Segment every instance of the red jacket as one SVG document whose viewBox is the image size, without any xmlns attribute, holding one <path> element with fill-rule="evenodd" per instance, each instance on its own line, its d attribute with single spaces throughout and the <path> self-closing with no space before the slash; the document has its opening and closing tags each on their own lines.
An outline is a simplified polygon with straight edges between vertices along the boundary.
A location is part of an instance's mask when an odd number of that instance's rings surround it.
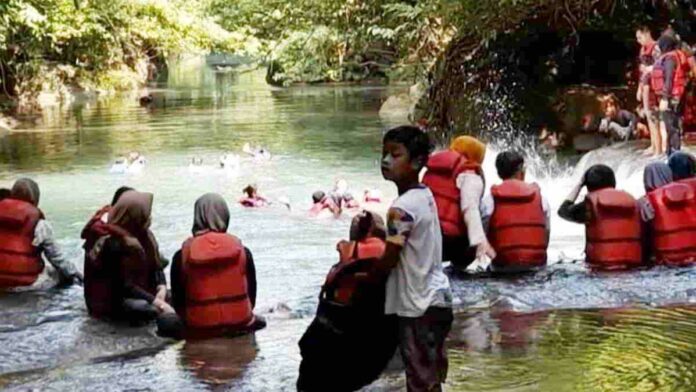
<svg viewBox="0 0 696 392">
<path fill-rule="evenodd" d="M 10 198 L 0 200 L 0 288 L 7 288 L 21 286 L 27 286 L 33 284 L 43 270 L 44 264 L 39 251 L 33 244 L 35 227 L 43 216 L 40 210 L 32 204 L 27 202 Z"/>
<path fill-rule="evenodd" d="M 523 271 L 545 266 L 547 261 L 546 251 L 548 244 L 546 225 L 546 217 L 543 210 L 540 190 L 537 184 L 530 184 L 517 180 L 506 180 L 501 185 L 493 186 L 491 192 L 494 199 L 495 207 L 489 223 L 488 237 L 497 255 L 492 264 L 494 270 L 514 272 Z"/>
<path fill-rule="evenodd" d="M 655 259 L 658 264 L 685 265 L 696 262 L 696 191 L 686 184 L 676 182 L 666 185 L 649 193 L 648 197 L 655 212 L 655 217 L 652 221 L 653 231 L 653 247 Z"/>
<path fill-rule="evenodd" d="M 375 260 L 381 258 L 384 252 L 386 244 L 382 239 L 375 237 L 368 237 L 363 240 L 347 242 L 345 241 L 339 242 L 337 248 L 339 252 L 339 263 L 332 268 L 327 276 L 324 286 L 325 288 L 332 287 L 330 295 L 333 301 L 345 305 L 350 305 L 353 301 L 354 294 L 362 282 L 368 279 L 367 272 L 363 271 L 357 271 L 354 273 L 344 273 L 343 271 L 350 268 L 350 265 L 360 261 L 366 261 Z"/>
<path fill-rule="evenodd" d="M 481 168 L 479 164 L 470 162 L 462 155 L 453 151 L 447 150 L 432 154 L 427 163 L 427 171 L 423 179 L 423 183 L 430 188 L 434 196 L 438 211 L 438 215 L 443 235 L 454 237 L 467 236 L 467 230 L 462 215 L 460 203 L 460 191 L 455 183 L 458 175 L 468 170 L 474 171 L 482 176 Z"/>
<path fill-rule="evenodd" d="M 588 264 L 593 268 L 611 270 L 628 268 L 641 265 L 642 261 L 641 232 L 641 223 L 636 201 L 629 193 L 611 188 L 606 188 L 588 193 L 586 198 L 588 215 L 588 221 L 586 225 L 586 256 Z"/>
<path fill-rule="evenodd" d="M 182 249 L 182 281 L 185 289 L 186 303 L 184 318 L 188 327 L 195 329 L 222 328 L 243 328 L 251 324 L 254 320 L 251 303 L 248 295 L 246 273 L 246 253 L 239 239 L 226 233 L 208 232 L 190 238 L 184 242 Z"/>
<path fill-rule="evenodd" d="M 662 93 L 665 82 L 665 76 L 664 64 L 667 59 L 671 58 L 674 60 L 676 67 L 674 71 L 673 81 L 670 96 L 664 98 L 681 99 L 684 94 L 688 80 L 689 66 L 686 56 L 681 50 L 675 50 L 662 55 L 656 62 L 651 73 L 650 83 L 652 91 L 659 95 Z"/>
</svg>

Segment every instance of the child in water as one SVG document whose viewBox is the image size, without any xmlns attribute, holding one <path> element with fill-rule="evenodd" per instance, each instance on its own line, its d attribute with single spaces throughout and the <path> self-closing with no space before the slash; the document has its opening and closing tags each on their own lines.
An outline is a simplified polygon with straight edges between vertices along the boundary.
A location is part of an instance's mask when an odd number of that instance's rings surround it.
<svg viewBox="0 0 696 392">
<path fill-rule="evenodd" d="M 309 215 L 315 217 L 320 215 L 325 210 L 330 212 L 334 217 L 338 217 L 341 213 L 341 209 L 335 204 L 331 198 L 326 195 L 324 191 L 315 191 L 312 195 L 312 200 L 313 204 L 309 211 Z"/>
<path fill-rule="evenodd" d="M 443 272 L 442 259 L 442 237 L 433 193 L 419 181 L 419 173 L 426 164 L 431 148 L 428 136 L 418 128 L 411 126 L 402 126 L 390 130 L 384 135 L 381 169 L 383 177 L 397 186 L 399 196 L 388 210 L 386 248 L 384 256 L 374 264 L 379 274 L 388 274 L 386 289 L 385 313 L 396 315 L 398 320 L 398 336 L 401 352 L 406 368 L 406 379 L 408 391 L 439 391 L 446 378 L 448 363 L 444 343 L 452 324 L 452 295 L 448 278 Z"/>
<path fill-rule="evenodd" d="M 245 207 L 263 207 L 269 205 L 270 203 L 267 199 L 259 195 L 256 186 L 249 184 L 242 190 L 246 195 L 239 200 L 239 203 Z"/>
</svg>

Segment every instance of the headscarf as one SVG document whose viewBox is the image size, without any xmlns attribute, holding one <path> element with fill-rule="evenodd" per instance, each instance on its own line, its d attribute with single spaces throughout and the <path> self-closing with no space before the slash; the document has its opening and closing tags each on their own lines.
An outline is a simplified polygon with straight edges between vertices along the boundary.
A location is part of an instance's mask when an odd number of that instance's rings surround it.
<svg viewBox="0 0 696 392">
<path fill-rule="evenodd" d="M 654 162 L 646 165 L 644 172 L 644 186 L 646 192 L 650 192 L 667 184 L 673 181 L 672 171 L 668 165 L 662 162 Z"/>
<path fill-rule="evenodd" d="M 24 201 L 33 204 L 34 206 L 38 206 L 40 197 L 40 192 L 38 184 L 34 181 L 28 178 L 19 178 L 14 184 L 11 190 L 11 198 Z"/>
<path fill-rule="evenodd" d="M 672 171 L 674 181 L 690 178 L 696 176 L 696 158 L 690 154 L 682 151 L 678 151 L 671 154 L 668 161 L 668 165 Z"/>
<path fill-rule="evenodd" d="M 646 166 L 644 172 L 644 184 L 646 192 L 650 192 L 667 184 L 672 182 L 672 172 L 668 165 L 662 162 L 653 162 Z M 641 217 L 644 222 L 649 222 L 655 218 L 655 210 L 646 195 L 640 198 L 638 202 Z"/>
<path fill-rule="evenodd" d="M 202 196 L 195 202 L 194 211 L 194 223 L 191 231 L 195 235 L 208 231 L 220 232 L 222 233 L 226 232 L 229 224 L 230 214 L 227 204 L 221 195 L 214 193 L 207 193 Z"/>
<path fill-rule="evenodd" d="M 158 244 L 153 234 L 149 229 L 151 220 L 151 212 L 153 200 L 153 194 L 131 190 L 123 193 L 110 212 L 108 219 L 108 224 L 120 227 L 126 231 L 131 236 L 123 239 L 128 246 L 139 246 L 143 248 L 148 261 L 153 262 L 157 265 L 161 265 Z M 132 240 L 137 240 L 137 244 Z"/>
<path fill-rule="evenodd" d="M 452 141 L 450 145 L 450 149 L 464 155 L 468 159 L 482 165 L 485 155 L 486 149 L 486 145 L 474 137 L 464 135 L 466 136 L 459 136 Z"/>
</svg>

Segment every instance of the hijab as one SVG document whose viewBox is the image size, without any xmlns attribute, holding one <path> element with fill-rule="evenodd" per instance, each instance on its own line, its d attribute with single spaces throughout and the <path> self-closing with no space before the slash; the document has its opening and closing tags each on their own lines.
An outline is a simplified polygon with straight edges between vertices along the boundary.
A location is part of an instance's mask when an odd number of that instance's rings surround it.
<svg viewBox="0 0 696 392">
<path fill-rule="evenodd" d="M 677 151 L 670 155 L 668 162 L 669 167 L 672 171 L 673 179 L 677 181 L 684 179 L 690 178 L 696 175 L 696 158 L 691 154 L 681 151 Z"/>
<path fill-rule="evenodd" d="M 644 172 L 644 186 L 646 192 L 650 192 L 667 184 L 673 181 L 672 171 L 668 165 L 662 162 L 654 162 L 646 165 Z"/>
<path fill-rule="evenodd" d="M 195 202 L 194 211 L 194 223 L 192 229 L 192 234 L 197 235 L 209 231 L 219 232 L 222 233 L 226 232 L 229 224 L 230 214 L 227 204 L 221 195 L 214 193 L 207 193 L 202 196 Z"/>
<path fill-rule="evenodd" d="M 464 135 L 466 136 L 459 136 L 452 141 L 450 145 L 450 149 L 464 155 L 468 159 L 482 165 L 485 156 L 486 148 L 485 144 L 474 137 Z"/>
<path fill-rule="evenodd" d="M 653 162 L 646 166 L 644 172 L 644 186 L 647 193 L 672 182 L 672 172 L 668 165 L 662 162 Z M 638 204 L 641 217 L 644 222 L 649 222 L 655 218 L 655 213 L 654 209 L 646 195 L 640 198 Z"/>
<path fill-rule="evenodd" d="M 30 203 L 35 206 L 38 206 L 40 197 L 40 192 L 38 184 L 34 181 L 28 178 L 19 178 L 14 184 L 12 188 L 10 197 L 14 199 L 21 200 Z"/>
<path fill-rule="evenodd" d="M 117 226 L 126 231 L 130 235 L 123 239 L 127 245 L 142 248 L 148 261 L 153 262 L 159 266 L 160 262 L 158 244 L 153 234 L 149 229 L 151 220 L 151 212 L 153 200 L 153 194 L 132 190 L 124 192 L 113 207 L 108 218 L 108 224 Z"/>
</svg>

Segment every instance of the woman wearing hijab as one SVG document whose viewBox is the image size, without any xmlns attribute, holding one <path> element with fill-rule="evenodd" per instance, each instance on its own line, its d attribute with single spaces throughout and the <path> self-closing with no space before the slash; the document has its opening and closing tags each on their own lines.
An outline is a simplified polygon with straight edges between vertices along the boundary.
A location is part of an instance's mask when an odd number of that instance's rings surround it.
<svg viewBox="0 0 696 392">
<path fill-rule="evenodd" d="M 60 284 L 82 283 L 82 277 L 73 264 L 65 259 L 55 239 L 52 228 L 38 207 L 40 196 L 40 191 L 37 183 L 27 178 L 21 178 L 15 182 L 8 196 L 0 201 L 0 288 L 7 288 L 32 285 L 44 268 L 44 262 L 42 256 L 55 267 L 59 274 Z"/>
<path fill-rule="evenodd" d="M 696 174 L 696 158 L 692 155 L 683 151 L 678 151 L 670 155 L 668 163 L 673 175 L 674 181 L 679 181 L 693 178 Z"/>
<path fill-rule="evenodd" d="M 209 193 L 200 197 L 195 203 L 192 236 L 183 243 L 182 249 L 174 255 L 171 272 L 172 290 L 174 307 L 186 326 L 188 336 L 202 335 L 206 336 L 243 334 L 265 327 L 265 320 L 253 313 L 256 300 L 256 277 L 253 257 L 249 249 L 243 246 L 238 238 L 227 233 L 230 216 L 227 204 L 219 194 Z"/>
<path fill-rule="evenodd" d="M 108 234 L 98 239 L 89 253 L 86 262 L 94 273 L 87 276 L 85 295 L 87 306 L 91 315 L 102 318 L 121 319 L 137 323 L 151 320 L 162 314 L 173 314 L 174 310 L 166 301 L 166 284 L 157 242 L 150 229 L 153 194 L 134 191 L 125 191 L 118 200 L 109 213 L 108 220 L 104 228 Z"/>
<path fill-rule="evenodd" d="M 477 167 L 463 172 L 456 177 L 456 185 L 460 193 L 460 210 L 466 227 L 468 243 L 462 244 L 458 239 L 454 241 L 457 245 L 449 245 L 454 239 L 443 237 L 443 249 L 450 249 L 449 254 L 453 255 L 452 251 L 461 255 L 462 247 L 469 248 L 475 248 L 475 259 L 481 259 L 484 255 L 493 260 L 496 255 L 486 236 L 483 226 L 480 211 L 480 205 L 484 194 L 485 180 L 481 167 L 485 157 L 486 145 L 474 137 L 468 136 L 459 136 L 452 141 L 449 149 L 462 155 Z M 458 263 L 461 267 L 465 267 L 474 260 L 474 253 L 469 251 L 463 264 Z"/>
<path fill-rule="evenodd" d="M 644 170 L 644 187 L 646 194 L 638 200 L 638 204 L 642 221 L 643 253 L 644 256 L 648 262 L 653 252 L 652 246 L 653 242 L 654 232 L 652 223 L 655 218 L 655 210 L 648 197 L 648 194 L 672 182 L 673 178 L 672 172 L 669 166 L 662 162 L 654 162 L 647 165 Z"/>
</svg>

